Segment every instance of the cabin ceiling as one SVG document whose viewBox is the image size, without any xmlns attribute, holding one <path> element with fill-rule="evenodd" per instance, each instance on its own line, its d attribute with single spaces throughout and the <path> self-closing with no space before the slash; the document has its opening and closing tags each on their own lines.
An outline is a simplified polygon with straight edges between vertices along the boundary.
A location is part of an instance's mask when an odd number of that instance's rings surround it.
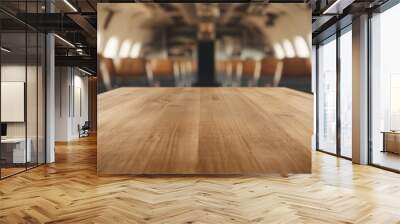
<svg viewBox="0 0 400 224">
<path fill-rule="evenodd" d="M 110 37 L 117 36 L 121 40 L 129 39 L 133 42 L 141 42 L 154 50 L 164 47 L 177 46 L 181 43 L 181 48 L 190 48 L 190 44 L 194 43 L 198 36 L 199 29 L 204 25 L 212 25 L 217 39 L 238 39 L 243 47 L 270 51 L 274 43 L 286 38 L 292 39 L 296 36 L 301 36 L 305 39 L 309 38 L 311 15 L 309 6 L 304 4 L 228 3 L 178 3 L 112 4 L 105 3 L 99 5 L 98 20 L 100 39 L 100 51 Z"/>
</svg>

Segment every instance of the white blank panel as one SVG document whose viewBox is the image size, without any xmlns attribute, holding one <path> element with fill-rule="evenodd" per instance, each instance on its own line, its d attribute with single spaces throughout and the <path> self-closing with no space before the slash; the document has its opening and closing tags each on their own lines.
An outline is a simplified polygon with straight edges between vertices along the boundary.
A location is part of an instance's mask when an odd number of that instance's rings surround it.
<svg viewBox="0 0 400 224">
<path fill-rule="evenodd" d="M 24 122 L 24 82 L 1 82 L 1 122 Z"/>
</svg>

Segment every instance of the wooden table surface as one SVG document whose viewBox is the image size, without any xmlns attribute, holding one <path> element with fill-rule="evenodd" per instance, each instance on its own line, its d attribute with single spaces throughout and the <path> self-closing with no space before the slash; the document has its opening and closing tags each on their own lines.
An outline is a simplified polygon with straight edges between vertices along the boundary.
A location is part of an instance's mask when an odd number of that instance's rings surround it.
<svg viewBox="0 0 400 224">
<path fill-rule="evenodd" d="M 97 170 L 99 175 L 124 174 L 132 175 L 141 174 L 228 174 L 307 173 L 311 171 L 311 137 L 312 133 L 313 99 L 312 95 L 285 88 L 121 88 L 98 95 L 98 121 Z"/>
</svg>

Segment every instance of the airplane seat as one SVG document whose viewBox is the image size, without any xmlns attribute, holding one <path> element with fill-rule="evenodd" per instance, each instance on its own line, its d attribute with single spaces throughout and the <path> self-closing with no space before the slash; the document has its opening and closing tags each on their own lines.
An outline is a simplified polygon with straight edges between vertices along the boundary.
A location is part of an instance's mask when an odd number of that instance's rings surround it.
<svg viewBox="0 0 400 224">
<path fill-rule="evenodd" d="M 175 75 L 176 71 L 174 68 L 174 61 L 170 59 L 153 59 L 151 62 L 152 71 L 153 75 L 153 81 L 155 86 L 166 87 L 172 87 L 176 86 L 176 79 Z"/>
<path fill-rule="evenodd" d="M 98 93 L 101 93 L 106 91 L 106 86 L 104 82 L 103 75 L 100 70 L 98 70 L 97 77 L 97 89 Z"/>
<path fill-rule="evenodd" d="M 216 78 L 217 82 L 221 83 L 222 86 L 226 86 L 227 81 L 228 77 L 228 70 L 227 72 L 228 61 L 226 60 L 218 60 L 216 64 L 217 68 L 216 73 Z"/>
<path fill-rule="evenodd" d="M 271 86 L 273 86 L 274 79 L 276 72 L 277 67 L 279 60 L 275 58 L 269 57 L 267 58 L 263 58 L 260 63 L 261 63 L 260 76 L 258 80 L 258 86 L 266 87 Z"/>
<path fill-rule="evenodd" d="M 255 76 L 256 68 L 256 64 L 257 64 L 256 60 L 251 59 L 247 59 L 242 61 L 243 71 L 242 69 L 241 81 L 240 79 L 241 86 L 253 86 L 257 83 L 255 83 L 256 78 Z"/>
<path fill-rule="evenodd" d="M 183 69 L 184 74 L 183 79 L 183 86 L 192 86 L 192 85 L 194 82 L 194 74 L 195 76 L 194 67 L 194 61 L 191 59 L 186 59 L 182 61 L 181 66 L 184 70 Z"/>
<path fill-rule="evenodd" d="M 177 59 L 175 60 L 174 61 L 174 73 L 177 86 L 192 86 L 193 74 L 193 67 L 192 60 L 190 59 Z"/>
<path fill-rule="evenodd" d="M 198 61 L 190 59 L 192 60 L 189 60 L 190 70 L 190 74 L 191 74 L 189 79 L 189 83 L 191 87 L 197 80 L 196 81 L 197 75 L 197 62 Z"/>
<path fill-rule="evenodd" d="M 281 86 L 299 90 L 307 92 L 311 92 L 311 63 L 309 58 L 284 58 L 283 61 L 283 67 L 280 81 L 278 86 Z"/>
<path fill-rule="evenodd" d="M 112 78 L 115 74 L 116 73 L 114 64 L 113 59 L 109 58 L 106 58 L 100 55 L 98 55 L 99 66 L 98 71 L 98 80 L 99 78 L 98 85 L 98 90 L 99 92 L 103 92 L 106 91 L 107 87 L 112 85 Z"/>
<path fill-rule="evenodd" d="M 138 86 L 140 87 L 145 86 L 149 86 L 149 82 L 146 70 L 146 66 L 147 60 L 143 58 L 123 58 L 119 60 L 117 68 L 118 68 L 113 80 L 116 86 L 120 87 L 133 86 Z"/>
<path fill-rule="evenodd" d="M 231 84 L 231 86 L 240 86 L 241 84 L 241 79 L 243 72 L 243 64 L 241 59 L 233 59 L 232 61 L 231 59 L 232 67 Z"/>
</svg>

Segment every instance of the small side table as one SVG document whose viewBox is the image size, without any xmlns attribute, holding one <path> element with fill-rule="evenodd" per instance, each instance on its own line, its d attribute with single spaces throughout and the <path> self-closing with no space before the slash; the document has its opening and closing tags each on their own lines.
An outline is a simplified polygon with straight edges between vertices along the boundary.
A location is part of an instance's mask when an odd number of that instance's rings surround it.
<svg viewBox="0 0 400 224">
<path fill-rule="evenodd" d="M 384 134 L 383 135 L 383 151 L 381 152 L 389 152 L 393 153 L 400 154 L 400 131 L 384 131 L 380 133 Z"/>
</svg>

